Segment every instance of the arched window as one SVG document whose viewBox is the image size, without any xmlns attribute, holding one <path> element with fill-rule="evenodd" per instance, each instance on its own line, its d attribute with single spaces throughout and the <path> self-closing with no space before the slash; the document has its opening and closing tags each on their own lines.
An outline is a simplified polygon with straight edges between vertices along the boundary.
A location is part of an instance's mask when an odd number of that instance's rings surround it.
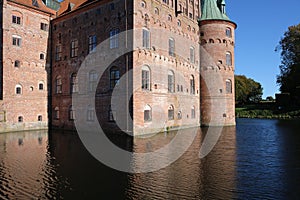
<svg viewBox="0 0 300 200">
<path fill-rule="evenodd" d="M 226 32 L 225 30 L 226 36 L 231 38 L 232 36 L 231 28 L 226 28 Z"/>
<path fill-rule="evenodd" d="M 173 38 L 169 38 L 169 55 L 171 56 L 175 56 L 175 40 Z"/>
<path fill-rule="evenodd" d="M 156 8 L 155 7 L 154 12 L 156 15 L 159 15 L 159 10 L 160 9 Z"/>
<path fill-rule="evenodd" d="M 147 29 L 143 28 L 143 47 L 149 49 L 150 47 L 150 31 Z"/>
<path fill-rule="evenodd" d="M 147 104 L 144 108 L 144 122 L 148 122 L 152 121 L 152 110 L 150 106 L 148 105 Z"/>
<path fill-rule="evenodd" d="M 177 24 L 180 28 L 181 24 L 181 21 L 179 20 L 178 19 Z"/>
<path fill-rule="evenodd" d="M 73 109 L 72 104 L 69 108 L 69 120 L 71 121 L 75 119 L 75 111 Z"/>
<path fill-rule="evenodd" d="M 53 114 L 54 118 L 55 119 L 59 119 L 60 118 L 60 114 L 59 109 L 58 107 L 55 107 L 54 112 L 54 116 Z"/>
<path fill-rule="evenodd" d="M 146 3 L 143 1 L 141 1 L 141 4 L 140 4 L 142 8 L 146 8 Z"/>
<path fill-rule="evenodd" d="M 18 122 L 23 122 L 23 116 L 18 116 Z"/>
<path fill-rule="evenodd" d="M 170 93 L 174 93 L 175 91 L 175 79 L 174 72 L 170 70 L 168 72 L 168 92 Z"/>
<path fill-rule="evenodd" d="M 38 86 L 39 90 L 44 90 L 44 86 L 43 82 L 40 82 Z"/>
<path fill-rule="evenodd" d="M 96 71 L 93 70 L 89 72 L 89 86 L 88 91 L 91 92 L 95 91 L 97 86 L 97 81 L 98 75 Z"/>
<path fill-rule="evenodd" d="M 178 121 L 179 120 L 182 119 L 182 112 L 180 111 L 178 111 L 177 116 Z"/>
<path fill-rule="evenodd" d="M 42 53 L 40 53 L 40 59 L 43 60 L 45 59 L 45 55 Z"/>
<path fill-rule="evenodd" d="M 148 66 L 143 66 L 142 69 L 142 89 L 144 90 L 148 90 L 152 89 L 150 87 L 150 70 Z"/>
<path fill-rule="evenodd" d="M 172 17 L 169 13 L 168 17 L 168 21 L 172 22 Z"/>
<path fill-rule="evenodd" d="M 18 94 L 22 94 L 22 86 L 19 84 L 17 84 L 15 88 L 15 93 Z"/>
<path fill-rule="evenodd" d="M 227 79 L 226 82 L 226 92 L 227 94 L 231 94 L 232 92 L 232 81 L 229 79 Z"/>
<path fill-rule="evenodd" d="M 191 111 L 191 118 L 194 119 L 195 117 L 195 108 L 196 107 L 192 106 Z"/>
<path fill-rule="evenodd" d="M 190 61 L 191 63 L 195 63 L 195 51 L 194 47 L 190 47 Z"/>
<path fill-rule="evenodd" d="M 114 29 L 110 31 L 109 39 L 110 43 L 110 47 L 111 49 L 116 48 L 118 48 L 119 36 L 119 31 L 118 29 Z"/>
<path fill-rule="evenodd" d="M 232 64 L 232 56 L 230 52 L 226 52 L 226 65 L 231 66 Z"/>
<path fill-rule="evenodd" d="M 195 80 L 193 75 L 191 75 L 190 80 L 190 94 L 195 94 Z"/>
<path fill-rule="evenodd" d="M 171 104 L 168 108 L 168 120 L 174 120 L 174 106 L 172 105 Z"/>
<path fill-rule="evenodd" d="M 115 86 L 116 85 L 118 84 L 120 77 L 120 71 L 116 68 L 114 67 L 110 69 L 110 87 L 112 90 Z"/>
<path fill-rule="evenodd" d="M 62 80 L 60 76 L 58 76 L 55 81 L 56 87 L 56 94 L 61 94 L 62 92 Z"/>
<path fill-rule="evenodd" d="M 38 115 L 38 121 L 42 121 L 42 115 Z"/>
<path fill-rule="evenodd" d="M 71 93 L 75 93 L 78 92 L 78 80 L 77 75 L 76 73 L 72 73 L 70 79 L 70 91 Z"/>
<path fill-rule="evenodd" d="M 15 60 L 14 65 L 14 67 L 20 67 L 20 61 L 19 60 Z"/>
</svg>

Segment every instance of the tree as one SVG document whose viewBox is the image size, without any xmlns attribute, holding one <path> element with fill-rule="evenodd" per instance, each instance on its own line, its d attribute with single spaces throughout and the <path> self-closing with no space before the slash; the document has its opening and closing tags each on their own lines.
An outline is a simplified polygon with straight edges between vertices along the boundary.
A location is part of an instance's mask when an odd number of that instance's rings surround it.
<svg viewBox="0 0 300 200">
<path fill-rule="evenodd" d="M 299 99 L 300 95 L 300 38 L 300 24 L 294 26 L 290 26 L 286 32 L 284 33 L 284 37 L 280 39 L 279 45 L 276 49 L 276 51 L 281 50 L 281 65 L 279 66 L 280 70 L 280 75 L 277 76 L 277 83 L 280 87 L 280 91 L 283 93 L 290 93 L 291 98 L 295 100 Z"/>
<path fill-rule="evenodd" d="M 261 101 L 262 99 L 263 89 L 260 83 L 257 82 L 250 78 L 245 77 L 247 76 L 241 75 L 235 75 L 235 94 L 236 102 L 241 104 L 250 103 L 257 103 Z"/>
</svg>

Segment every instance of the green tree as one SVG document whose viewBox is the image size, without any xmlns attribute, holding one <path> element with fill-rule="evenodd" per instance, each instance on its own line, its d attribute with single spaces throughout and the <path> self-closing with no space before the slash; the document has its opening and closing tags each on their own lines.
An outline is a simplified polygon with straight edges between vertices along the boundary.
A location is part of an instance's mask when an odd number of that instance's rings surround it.
<svg viewBox="0 0 300 200">
<path fill-rule="evenodd" d="M 262 99 L 263 89 L 260 83 L 257 82 L 250 78 L 245 77 L 247 76 L 241 75 L 235 75 L 235 94 L 236 102 L 240 104 L 251 103 L 256 103 L 261 101 Z"/>
<path fill-rule="evenodd" d="M 290 26 L 286 32 L 284 33 L 284 37 L 280 40 L 279 45 L 276 49 L 276 51 L 281 50 L 281 65 L 279 66 L 280 70 L 280 75 L 277 76 L 277 83 L 280 87 L 280 91 L 283 93 L 290 93 L 292 99 L 299 100 L 300 94 L 300 37 L 300 24 L 294 26 Z"/>
</svg>

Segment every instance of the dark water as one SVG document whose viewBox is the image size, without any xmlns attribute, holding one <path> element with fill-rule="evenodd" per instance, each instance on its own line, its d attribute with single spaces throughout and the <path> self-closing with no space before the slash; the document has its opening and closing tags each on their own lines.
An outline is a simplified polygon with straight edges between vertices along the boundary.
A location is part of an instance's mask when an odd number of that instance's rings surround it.
<svg viewBox="0 0 300 200">
<path fill-rule="evenodd" d="M 221 130 L 222 134 L 217 144 L 211 152 L 203 159 L 199 159 L 199 149 L 208 130 L 204 129 L 198 130 L 197 136 L 190 148 L 174 163 L 156 172 L 135 174 L 120 172 L 103 165 L 91 156 L 83 146 L 76 133 L 53 131 L 49 133 L 44 131 L 24 132 L 0 134 L 0 199 L 173 199 L 300 199 L 300 121 L 261 120 L 249 119 L 238 119 L 236 127 L 228 127 Z M 144 152 L 149 146 L 154 150 L 169 142 L 177 133 L 162 133 L 150 138 L 132 140 L 122 137 L 117 141 L 121 146 L 132 149 L 136 152 Z M 220 128 L 210 129 L 217 133 Z M 149 163 L 156 162 L 149 159 Z"/>
</svg>

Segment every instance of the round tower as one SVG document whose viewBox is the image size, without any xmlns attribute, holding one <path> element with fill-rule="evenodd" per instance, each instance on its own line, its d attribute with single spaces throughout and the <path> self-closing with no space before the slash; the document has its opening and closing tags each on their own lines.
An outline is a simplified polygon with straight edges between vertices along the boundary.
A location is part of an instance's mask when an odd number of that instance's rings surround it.
<svg viewBox="0 0 300 200">
<path fill-rule="evenodd" d="M 235 125 L 235 102 L 234 79 L 234 30 L 238 26 L 227 17 L 225 9 L 225 0 L 203 0 L 201 6 L 202 13 L 199 21 L 200 31 L 200 39 L 201 43 L 200 48 L 200 67 L 201 71 L 200 84 L 200 92 L 201 126 L 224 126 Z"/>
</svg>

